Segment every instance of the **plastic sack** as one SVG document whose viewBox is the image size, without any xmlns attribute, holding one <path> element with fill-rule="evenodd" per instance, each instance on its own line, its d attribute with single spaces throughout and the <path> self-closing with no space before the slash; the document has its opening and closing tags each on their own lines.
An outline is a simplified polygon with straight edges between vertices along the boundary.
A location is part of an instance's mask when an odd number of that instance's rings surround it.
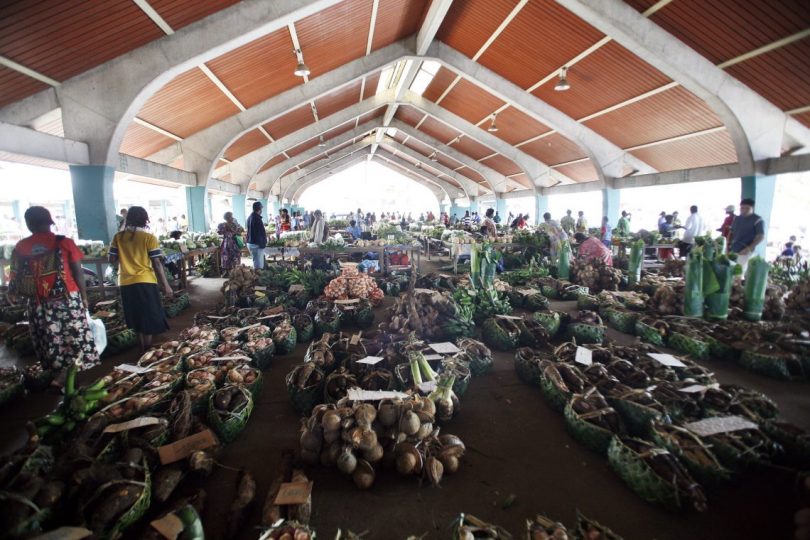
<svg viewBox="0 0 810 540">
<path fill-rule="evenodd" d="M 105 326 L 102 320 L 92 318 L 89 311 L 87 311 L 87 322 L 93 334 L 94 342 L 96 348 L 99 355 L 101 355 L 106 348 L 107 344 L 107 335 Z"/>
<path fill-rule="evenodd" d="M 703 317 L 703 311 L 704 300 L 703 291 L 703 255 L 701 250 L 698 248 L 692 250 L 689 254 L 686 265 L 686 275 L 684 293 L 684 315 L 688 317 Z"/>
<path fill-rule="evenodd" d="M 558 262 L 558 278 L 562 280 L 568 280 L 570 276 L 570 243 L 566 240 L 563 241 L 559 251 Z"/>
<path fill-rule="evenodd" d="M 768 279 L 768 273 L 770 266 L 761 256 L 755 256 L 749 259 L 745 279 L 744 292 L 745 304 L 743 316 L 746 320 L 753 321 L 757 321 L 761 320 L 764 305 Z"/>
</svg>

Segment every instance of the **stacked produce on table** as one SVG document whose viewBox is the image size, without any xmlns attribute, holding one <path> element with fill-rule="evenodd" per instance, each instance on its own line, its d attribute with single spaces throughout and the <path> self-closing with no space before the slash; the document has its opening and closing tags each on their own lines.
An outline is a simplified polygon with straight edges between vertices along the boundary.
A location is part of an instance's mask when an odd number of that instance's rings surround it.
<svg viewBox="0 0 810 540">
<path fill-rule="evenodd" d="M 342 269 L 341 275 L 335 278 L 327 284 L 324 290 L 324 295 L 327 299 L 334 300 L 359 299 L 366 299 L 377 305 L 382 299 L 384 294 L 375 281 L 367 274 L 359 272 L 356 268 L 348 267 Z"/>
</svg>

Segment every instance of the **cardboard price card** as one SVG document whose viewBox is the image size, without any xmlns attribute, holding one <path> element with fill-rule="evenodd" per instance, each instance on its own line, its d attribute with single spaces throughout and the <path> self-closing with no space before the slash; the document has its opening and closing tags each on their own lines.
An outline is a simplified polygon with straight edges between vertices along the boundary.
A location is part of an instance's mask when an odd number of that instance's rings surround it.
<svg viewBox="0 0 810 540">
<path fill-rule="evenodd" d="M 209 448 L 218 444 L 218 440 L 212 431 L 208 429 L 170 444 L 159 447 L 158 452 L 160 458 L 161 464 L 166 465 L 178 461 L 187 457 L 196 451 Z"/>
<path fill-rule="evenodd" d="M 672 367 L 686 367 L 686 365 L 671 354 L 657 353 L 648 353 L 648 355 L 659 363 L 665 366 Z"/>
<path fill-rule="evenodd" d="M 684 427 L 696 434 L 703 437 L 721 433 L 730 432 L 747 429 L 756 429 L 759 425 L 739 416 L 728 416 L 726 417 L 713 417 L 690 423 L 684 424 Z"/>
<path fill-rule="evenodd" d="M 304 285 L 298 284 L 291 284 L 288 290 L 289 293 L 293 293 L 300 292 L 304 291 L 305 289 Z"/>
<path fill-rule="evenodd" d="M 361 364 L 374 365 L 378 363 L 384 359 L 384 357 L 372 356 L 368 356 L 356 362 L 357 363 Z"/>
<path fill-rule="evenodd" d="M 406 398 L 409 396 L 405 393 L 394 391 L 372 391 L 360 389 L 355 387 L 348 390 L 348 399 L 352 401 L 376 401 L 384 399 Z"/>
<path fill-rule="evenodd" d="M 168 540 L 176 540 L 185 527 L 182 521 L 174 514 L 170 513 L 163 517 L 150 523 L 150 526 L 159 532 L 162 536 Z"/>
<path fill-rule="evenodd" d="M 161 423 L 161 419 L 154 417 L 141 417 L 125 422 L 108 425 L 103 432 L 106 433 L 117 433 L 151 425 L 155 425 Z"/>
<path fill-rule="evenodd" d="M 312 480 L 307 482 L 296 482 L 282 483 L 280 487 L 277 495 L 274 501 L 275 504 L 280 506 L 287 505 L 297 505 L 306 503 L 309 499 L 311 495 L 313 484 Z"/>
<path fill-rule="evenodd" d="M 461 351 L 456 345 L 450 342 L 443 342 L 439 343 L 432 343 L 428 346 L 437 353 L 442 354 L 454 354 Z"/>
<path fill-rule="evenodd" d="M 115 369 L 118 370 L 137 374 L 141 374 L 152 370 L 152 368 L 146 367 L 127 364 L 121 364 L 115 367 Z"/>
<path fill-rule="evenodd" d="M 424 355 L 424 359 L 428 361 L 433 361 L 442 360 L 443 356 L 440 354 L 431 354 L 427 355 Z"/>
<path fill-rule="evenodd" d="M 575 357 L 575 362 L 586 366 L 590 366 L 593 362 L 592 357 L 593 351 L 584 347 L 578 346 L 576 350 Z"/>
</svg>

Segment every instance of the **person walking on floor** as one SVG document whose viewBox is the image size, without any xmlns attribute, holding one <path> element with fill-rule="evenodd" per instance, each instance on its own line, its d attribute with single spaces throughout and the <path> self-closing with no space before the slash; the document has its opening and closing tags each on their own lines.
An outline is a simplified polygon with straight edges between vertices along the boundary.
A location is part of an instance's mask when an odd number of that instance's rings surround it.
<svg viewBox="0 0 810 540">
<path fill-rule="evenodd" d="M 740 202 L 740 215 L 735 218 L 732 225 L 730 243 L 730 252 L 738 254 L 737 263 L 741 265 L 744 273 L 747 267 L 749 259 L 754 255 L 754 251 L 757 245 L 763 241 L 765 224 L 763 219 L 758 215 L 754 213 L 755 201 L 747 197 Z"/>
<path fill-rule="evenodd" d="M 588 224 L 583 211 L 578 211 L 578 217 L 575 224 L 575 228 L 576 232 L 587 233 L 588 231 Z"/>
<path fill-rule="evenodd" d="M 735 209 L 734 205 L 728 205 L 725 210 L 726 215 L 724 220 L 721 226 L 717 230 L 726 240 L 726 248 L 728 251 L 732 224 L 735 218 Z"/>
<path fill-rule="evenodd" d="M 261 202 L 257 201 L 252 204 L 253 211 L 247 219 L 246 225 L 247 235 L 247 246 L 252 256 L 254 269 L 258 270 L 264 268 L 264 252 L 267 245 L 267 236 L 261 213 L 263 206 Z M 289 228 L 289 217 L 287 223 Z"/>
<path fill-rule="evenodd" d="M 320 210 L 315 210 L 313 214 L 313 222 L 310 231 L 312 237 L 312 241 L 319 244 L 324 242 L 327 240 L 329 233 L 328 226 Z"/>
<path fill-rule="evenodd" d="M 81 265 L 82 253 L 71 239 L 53 234 L 50 229 L 54 223 L 48 210 L 40 206 L 34 206 L 27 209 L 24 215 L 26 225 L 32 235 L 17 242 L 12 253 L 8 299 L 14 302 L 18 300 L 26 302 L 30 332 L 36 356 L 43 370 L 55 372 L 54 387 L 61 387 L 64 383 L 66 369 L 75 363 L 81 370 L 91 368 L 99 364 L 100 360 L 87 319 L 87 296 L 84 272 Z"/>
<path fill-rule="evenodd" d="M 620 236 L 625 237 L 630 235 L 630 214 L 625 211 L 621 211 L 621 218 L 618 220 L 617 225 L 614 231 L 616 235 Z"/>
<path fill-rule="evenodd" d="M 142 352 L 151 346 L 154 335 L 160 334 L 169 329 L 168 323 L 158 287 L 159 282 L 166 296 L 173 297 L 173 292 L 164 272 L 161 249 L 157 238 L 147 230 L 149 221 L 148 213 L 143 207 L 134 206 L 129 209 L 125 230 L 117 233 L 112 240 L 109 252 L 109 262 L 118 268 L 120 293 L 126 325 L 138 334 Z"/>
<path fill-rule="evenodd" d="M 226 212 L 224 215 L 224 222 L 219 224 L 216 232 L 223 237 L 221 245 L 221 268 L 222 276 L 226 277 L 233 268 L 241 264 L 241 251 L 244 245 L 241 235 L 244 231 L 243 227 L 233 218 L 232 212 Z"/>
<path fill-rule="evenodd" d="M 696 237 L 701 236 L 704 232 L 704 223 L 701 216 L 699 215 L 697 205 L 690 206 L 690 215 L 687 219 L 684 228 L 683 238 L 679 243 L 678 247 L 679 247 L 680 256 L 684 257 L 688 255 L 695 243 Z"/>
<path fill-rule="evenodd" d="M 602 221 L 602 225 L 600 231 L 600 237 L 603 243 L 606 247 L 610 247 L 612 240 L 612 228 L 609 223 L 608 217 L 604 216 Z"/>
<path fill-rule="evenodd" d="M 572 211 L 570 209 L 566 211 L 566 215 L 560 221 L 560 225 L 566 233 L 566 234 L 571 235 L 575 232 L 576 222 L 572 215 Z"/>
</svg>

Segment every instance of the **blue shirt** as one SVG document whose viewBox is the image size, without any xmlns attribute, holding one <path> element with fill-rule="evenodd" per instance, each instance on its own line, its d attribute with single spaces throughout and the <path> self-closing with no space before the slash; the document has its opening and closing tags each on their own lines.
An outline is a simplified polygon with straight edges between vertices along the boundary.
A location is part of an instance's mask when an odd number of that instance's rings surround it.
<svg viewBox="0 0 810 540">
<path fill-rule="evenodd" d="M 346 232 L 350 233 L 354 239 L 358 239 L 361 237 L 362 233 L 361 229 L 358 225 L 354 226 L 355 227 L 349 226 L 346 228 Z"/>
<path fill-rule="evenodd" d="M 751 244 L 756 236 L 764 235 L 764 222 L 760 216 L 752 213 L 750 216 L 736 216 L 731 229 L 732 241 L 730 249 L 733 253 L 738 253 Z"/>
</svg>

